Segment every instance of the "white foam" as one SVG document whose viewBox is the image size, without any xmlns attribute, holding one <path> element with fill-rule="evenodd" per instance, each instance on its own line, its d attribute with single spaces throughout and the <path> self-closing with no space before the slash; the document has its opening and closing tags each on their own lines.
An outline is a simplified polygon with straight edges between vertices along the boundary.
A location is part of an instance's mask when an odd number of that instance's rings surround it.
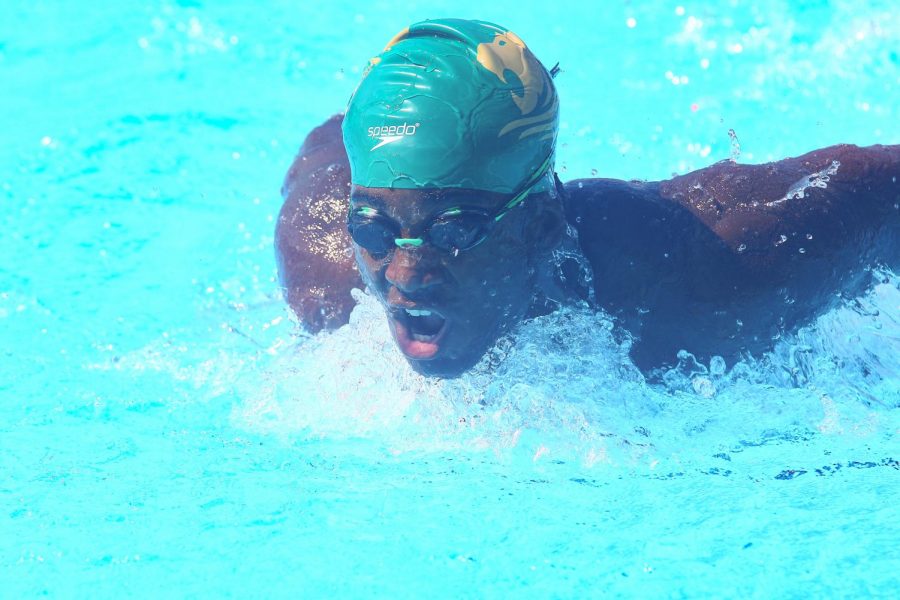
<svg viewBox="0 0 900 600">
<path fill-rule="evenodd" d="M 538 460 L 563 457 L 593 463 L 654 465 L 695 455 L 708 456 L 719 448 L 735 444 L 821 434 L 851 436 L 883 434 L 897 429 L 898 419 L 889 408 L 900 404 L 900 351 L 900 326 L 895 315 L 900 299 L 897 276 L 882 273 L 882 282 L 870 294 L 824 316 L 814 325 L 779 341 L 771 353 L 727 366 L 720 357 L 705 365 L 698 364 L 688 352 L 681 353 L 678 366 L 665 374 L 663 384 L 649 384 L 628 358 L 631 337 L 616 328 L 609 316 L 583 308 L 568 308 L 524 324 L 514 335 L 504 339 L 470 372 L 455 380 L 428 379 L 412 371 L 391 340 L 382 310 L 371 296 L 360 294 L 349 325 L 335 332 L 314 337 L 278 354 L 262 374 L 253 371 L 237 385 L 243 403 L 233 412 L 236 423 L 251 430 L 292 439 L 370 439 L 394 452 L 489 451 L 500 454 L 511 452 Z"/>
</svg>

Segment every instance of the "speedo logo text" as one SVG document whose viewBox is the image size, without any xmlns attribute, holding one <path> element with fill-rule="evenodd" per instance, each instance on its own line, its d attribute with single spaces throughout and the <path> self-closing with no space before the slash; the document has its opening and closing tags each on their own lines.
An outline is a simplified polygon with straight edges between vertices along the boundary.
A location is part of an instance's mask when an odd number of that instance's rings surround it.
<svg viewBox="0 0 900 600">
<path fill-rule="evenodd" d="M 404 123 L 400 125 L 387 125 L 368 127 L 367 133 L 370 138 L 381 140 L 370 150 L 374 150 L 385 145 L 398 141 L 406 137 L 414 136 L 421 123 L 410 124 Z"/>
</svg>

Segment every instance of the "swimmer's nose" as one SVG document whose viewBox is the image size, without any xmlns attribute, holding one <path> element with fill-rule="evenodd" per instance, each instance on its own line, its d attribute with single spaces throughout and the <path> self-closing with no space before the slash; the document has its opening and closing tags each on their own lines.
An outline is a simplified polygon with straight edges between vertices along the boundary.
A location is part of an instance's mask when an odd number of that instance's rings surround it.
<svg viewBox="0 0 900 600">
<path fill-rule="evenodd" d="M 421 252 L 417 249 L 399 248 L 393 252 L 391 260 L 385 272 L 385 277 L 390 284 L 406 294 L 412 294 L 432 288 L 443 283 L 443 278 L 434 266 L 429 266 L 430 261 L 423 258 Z"/>
</svg>

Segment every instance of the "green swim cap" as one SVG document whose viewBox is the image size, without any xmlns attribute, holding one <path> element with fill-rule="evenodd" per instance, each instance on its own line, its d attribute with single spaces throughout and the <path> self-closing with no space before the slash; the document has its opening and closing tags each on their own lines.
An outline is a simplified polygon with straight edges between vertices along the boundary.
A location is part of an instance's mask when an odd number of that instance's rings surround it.
<svg viewBox="0 0 900 600">
<path fill-rule="evenodd" d="M 343 124 L 343 139 L 348 153 L 353 184 L 376 188 L 467 188 L 512 194 L 550 157 L 550 166 L 533 191 L 552 188 L 552 156 L 558 129 L 558 100 L 551 76 L 516 34 L 492 23 L 459 19 L 436 19 L 413 24 L 392 39 L 381 54 L 371 60 L 349 102 Z"/>
</svg>

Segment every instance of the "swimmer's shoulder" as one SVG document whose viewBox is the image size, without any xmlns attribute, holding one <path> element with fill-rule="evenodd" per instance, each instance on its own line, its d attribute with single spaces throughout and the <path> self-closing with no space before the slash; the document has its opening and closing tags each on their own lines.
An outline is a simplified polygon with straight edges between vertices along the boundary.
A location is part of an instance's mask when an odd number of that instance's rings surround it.
<svg viewBox="0 0 900 600">
<path fill-rule="evenodd" d="M 783 218 L 798 209 L 809 208 L 811 204 L 832 203 L 855 195 L 854 202 L 877 201 L 886 194 L 896 194 L 900 172 L 900 145 L 878 145 L 863 147 L 850 144 L 838 144 L 809 152 L 799 156 L 761 164 L 743 164 L 728 160 L 720 161 L 702 169 L 661 182 L 659 190 L 662 197 L 685 206 L 710 225 L 734 212 L 778 215 Z M 880 197 L 871 198 L 873 192 Z"/>
<path fill-rule="evenodd" d="M 344 115 L 340 113 L 332 116 L 309 132 L 286 174 L 281 191 L 282 195 L 285 199 L 289 198 L 298 186 L 309 185 L 310 179 L 316 178 L 317 174 L 330 168 L 332 173 L 336 170 L 347 172 L 346 177 L 349 181 L 349 163 L 343 141 L 341 127 Z"/>
<path fill-rule="evenodd" d="M 276 224 L 275 246 L 279 277 L 287 302 L 304 326 L 311 332 L 338 327 L 346 323 L 355 303 L 350 292 L 355 287 L 362 287 L 345 224 L 350 192 L 350 170 L 341 132 L 342 115 L 338 114 L 328 119 L 308 134 L 285 177 L 282 189 L 284 201 Z"/>
<path fill-rule="evenodd" d="M 678 205 L 660 196 L 660 182 L 596 178 L 575 180 L 564 184 L 564 205 L 568 222 L 578 232 L 583 251 L 592 262 L 617 262 L 624 256 L 647 267 L 671 249 L 676 237 L 690 227 L 690 218 Z"/>
<path fill-rule="evenodd" d="M 817 231 L 833 243 L 862 236 L 897 221 L 900 198 L 900 145 L 878 145 L 863 147 L 850 144 L 838 144 L 794 157 L 763 164 L 742 164 L 727 160 L 687 174 L 658 182 L 624 181 L 612 179 L 580 179 L 565 184 L 566 218 L 583 234 L 627 245 L 630 240 L 641 246 L 655 238 L 671 243 L 670 236 L 707 230 L 736 254 L 745 247 L 744 261 L 753 256 L 761 269 L 772 267 L 771 242 L 801 230 L 814 235 Z"/>
<path fill-rule="evenodd" d="M 864 147 L 848 144 L 840 144 L 815 150 L 799 156 L 762 164 L 741 164 L 730 161 L 722 161 L 700 170 L 662 182 L 659 187 L 660 197 L 683 207 L 701 221 L 734 251 L 742 254 L 742 260 L 748 267 L 765 272 L 771 277 L 779 270 L 786 276 L 800 253 L 805 261 L 817 257 L 826 260 L 835 260 L 834 253 L 877 250 L 870 242 L 876 237 L 883 237 L 886 227 L 896 227 L 898 220 L 897 204 L 900 199 L 900 145 L 879 145 Z"/>
<path fill-rule="evenodd" d="M 688 288 L 696 287 L 701 280 L 717 279 L 718 271 L 731 269 L 731 257 L 727 249 L 707 226 L 677 203 L 660 196 L 660 182 L 626 181 L 611 179 L 584 179 L 565 183 L 564 203 L 569 224 L 577 231 L 580 248 L 593 268 L 597 301 L 608 311 L 615 314 L 634 311 L 635 307 L 655 305 L 672 298 L 687 296 Z"/>
</svg>

